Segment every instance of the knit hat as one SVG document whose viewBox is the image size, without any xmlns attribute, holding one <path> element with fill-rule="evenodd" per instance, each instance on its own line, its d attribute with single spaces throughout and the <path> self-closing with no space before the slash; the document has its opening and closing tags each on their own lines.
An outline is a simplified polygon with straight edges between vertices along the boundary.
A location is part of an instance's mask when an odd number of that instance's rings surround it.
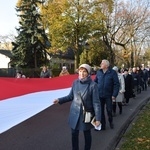
<svg viewBox="0 0 150 150">
<path fill-rule="evenodd" d="M 89 75 L 91 71 L 91 66 L 90 66 L 87 64 L 83 64 L 79 66 L 79 70 L 81 68 L 85 68 L 87 71 Z"/>
<path fill-rule="evenodd" d="M 114 70 L 117 72 L 118 72 L 118 67 L 116 66 L 114 66 L 113 69 Z"/>
<path fill-rule="evenodd" d="M 65 66 L 63 66 L 62 69 L 67 69 L 67 67 Z"/>
</svg>

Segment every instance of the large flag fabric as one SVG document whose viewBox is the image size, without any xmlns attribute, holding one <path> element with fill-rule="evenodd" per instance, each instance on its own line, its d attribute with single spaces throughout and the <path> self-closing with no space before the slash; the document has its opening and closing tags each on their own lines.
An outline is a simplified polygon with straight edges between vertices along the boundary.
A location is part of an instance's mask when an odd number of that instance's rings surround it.
<svg viewBox="0 0 150 150">
<path fill-rule="evenodd" d="M 69 75 L 65 76 L 52 78 L 18 78 L 20 79 L 14 78 L 0 78 L 0 133 L 2 133 L 6 131 L 16 125 L 35 115 L 40 112 L 49 107 L 53 104 L 53 100 L 60 97 L 64 96 L 68 94 L 72 85 L 73 81 L 78 78 L 78 75 Z"/>
</svg>

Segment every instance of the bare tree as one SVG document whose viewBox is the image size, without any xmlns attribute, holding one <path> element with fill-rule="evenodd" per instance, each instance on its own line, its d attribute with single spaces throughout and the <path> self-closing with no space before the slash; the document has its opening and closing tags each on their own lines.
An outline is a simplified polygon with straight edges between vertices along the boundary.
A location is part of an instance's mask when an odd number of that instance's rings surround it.
<svg viewBox="0 0 150 150">
<path fill-rule="evenodd" d="M 140 56 L 140 54 L 145 43 L 147 41 L 150 34 L 149 30 L 150 28 L 150 20 L 149 22 L 150 10 L 149 11 L 150 2 L 147 0 L 135 0 L 125 1 L 127 2 L 116 0 L 114 6 L 114 10 L 112 14 L 108 14 L 108 19 L 106 22 L 107 33 L 107 37 L 109 40 L 110 44 L 116 45 L 118 46 L 114 47 L 125 51 L 128 57 L 127 57 L 126 61 L 132 66 L 137 64 L 138 56 Z"/>
<path fill-rule="evenodd" d="M 15 35 L 16 34 L 10 33 L 9 34 L 2 36 L 4 35 L 0 35 L 0 49 L 12 50 L 12 44 L 10 44 L 14 41 Z"/>
</svg>

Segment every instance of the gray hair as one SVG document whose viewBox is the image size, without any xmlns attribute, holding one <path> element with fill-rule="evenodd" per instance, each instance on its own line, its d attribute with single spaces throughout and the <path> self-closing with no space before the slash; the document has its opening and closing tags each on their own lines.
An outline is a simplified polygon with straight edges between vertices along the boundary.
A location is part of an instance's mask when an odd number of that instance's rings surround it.
<svg viewBox="0 0 150 150">
<path fill-rule="evenodd" d="M 109 68 L 110 64 L 108 60 L 104 59 L 101 61 L 104 61 Z"/>
</svg>

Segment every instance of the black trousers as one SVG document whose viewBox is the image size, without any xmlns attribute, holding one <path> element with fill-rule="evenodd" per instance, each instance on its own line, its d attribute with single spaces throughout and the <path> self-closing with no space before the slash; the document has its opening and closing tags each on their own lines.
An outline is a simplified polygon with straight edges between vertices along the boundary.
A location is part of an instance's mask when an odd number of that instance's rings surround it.
<svg viewBox="0 0 150 150">
<path fill-rule="evenodd" d="M 79 130 L 72 129 L 71 131 L 72 135 L 72 150 L 79 150 Z M 90 150 L 91 148 L 92 138 L 91 134 L 91 130 L 85 130 L 87 131 L 83 131 L 85 140 L 85 143 L 84 150 Z"/>
<path fill-rule="evenodd" d="M 119 112 L 121 115 L 122 111 L 122 102 L 113 102 L 113 112 L 116 113 L 116 109 L 117 105 L 116 107 L 117 104 L 119 108 Z"/>
<path fill-rule="evenodd" d="M 100 98 L 101 104 L 101 118 L 102 128 L 105 128 L 106 123 L 105 114 L 105 104 L 106 106 L 106 107 L 108 118 L 109 123 L 112 123 L 113 122 L 112 109 L 112 99 L 110 98 Z"/>
</svg>

